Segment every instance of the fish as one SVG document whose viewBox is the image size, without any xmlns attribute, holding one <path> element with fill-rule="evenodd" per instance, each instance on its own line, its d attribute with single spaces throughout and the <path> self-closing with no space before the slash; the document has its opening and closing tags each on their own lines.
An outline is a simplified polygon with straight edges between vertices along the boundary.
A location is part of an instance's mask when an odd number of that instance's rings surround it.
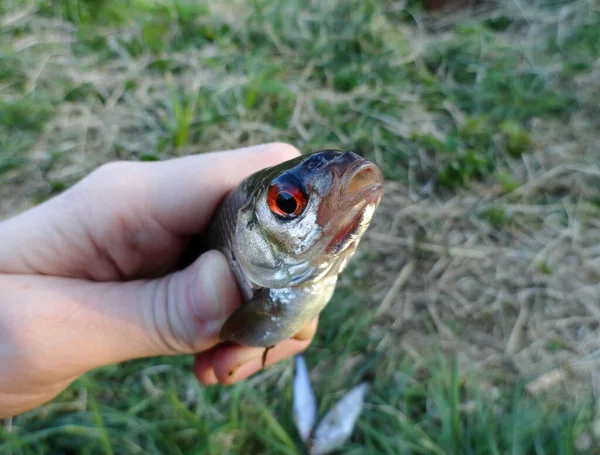
<svg viewBox="0 0 600 455">
<path fill-rule="evenodd" d="M 336 403 L 332 407 L 323 418 L 314 431 L 308 444 L 310 455 L 325 455 L 340 449 L 351 437 L 361 412 L 364 406 L 365 398 L 370 388 L 369 382 L 362 382 L 349 391 Z"/>
<path fill-rule="evenodd" d="M 295 375 L 293 385 L 293 420 L 304 444 L 310 455 L 324 455 L 339 450 L 351 437 L 365 403 L 365 398 L 370 388 L 369 380 L 362 382 L 345 393 L 327 412 L 321 421 L 316 426 L 317 412 L 317 401 L 311 384 L 305 359 L 302 354 L 296 354 L 295 359 Z"/>
<path fill-rule="evenodd" d="M 219 250 L 225 255 L 237 280 L 244 303 L 233 312 L 223 325 L 219 335 L 222 342 L 254 347 L 264 347 L 263 366 L 269 349 L 285 340 L 292 338 L 323 310 L 333 295 L 339 275 L 348 264 L 368 227 L 384 193 L 384 180 L 382 171 L 376 164 L 353 152 L 334 149 L 326 149 L 296 157 L 277 165 L 263 169 L 249 176 L 225 197 L 217 209 L 205 233 L 208 248 Z"/>
<path fill-rule="evenodd" d="M 305 444 L 309 443 L 316 422 L 317 414 L 317 400 L 312 387 L 306 362 L 303 356 L 300 354 L 295 356 L 295 375 L 293 383 L 293 399 L 292 414 L 293 420 L 300 435 L 302 440 Z"/>
</svg>

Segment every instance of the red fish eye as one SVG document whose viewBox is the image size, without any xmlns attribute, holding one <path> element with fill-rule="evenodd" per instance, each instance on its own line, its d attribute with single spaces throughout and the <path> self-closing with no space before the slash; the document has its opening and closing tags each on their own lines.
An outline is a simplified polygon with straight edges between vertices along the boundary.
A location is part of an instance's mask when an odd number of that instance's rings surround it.
<svg viewBox="0 0 600 455">
<path fill-rule="evenodd" d="M 294 185 L 282 182 L 272 184 L 267 195 L 267 202 L 270 209 L 275 215 L 285 219 L 290 219 L 294 218 L 302 213 L 306 206 L 308 198 L 301 189 Z"/>
</svg>

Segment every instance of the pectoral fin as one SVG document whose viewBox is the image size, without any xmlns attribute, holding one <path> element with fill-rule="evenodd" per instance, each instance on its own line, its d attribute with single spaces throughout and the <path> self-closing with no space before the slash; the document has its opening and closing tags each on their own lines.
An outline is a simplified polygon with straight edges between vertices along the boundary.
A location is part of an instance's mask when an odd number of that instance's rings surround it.
<svg viewBox="0 0 600 455">
<path fill-rule="evenodd" d="M 222 340 L 247 346 L 260 347 L 272 347 L 296 335 L 319 314 L 331 298 L 335 285 L 336 277 L 328 277 L 316 283 L 302 287 L 280 288 L 269 289 L 265 288 L 257 290 L 249 302 L 242 305 L 231 315 L 222 328 L 220 335 Z"/>
<path fill-rule="evenodd" d="M 306 305 L 305 300 L 296 296 L 289 300 L 280 299 L 276 292 L 272 292 L 268 289 L 262 289 L 256 293 L 248 303 L 242 305 L 231 315 L 222 328 L 220 335 L 222 340 L 236 343 L 247 346 L 262 347 L 272 347 L 285 340 L 292 337 L 317 315 L 318 309 L 310 305 Z"/>
</svg>

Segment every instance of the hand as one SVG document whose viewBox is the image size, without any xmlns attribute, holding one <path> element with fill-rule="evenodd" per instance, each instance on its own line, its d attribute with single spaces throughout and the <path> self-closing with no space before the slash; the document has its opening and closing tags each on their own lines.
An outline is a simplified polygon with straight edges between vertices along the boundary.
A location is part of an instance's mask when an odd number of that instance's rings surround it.
<svg viewBox="0 0 600 455">
<path fill-rule="evenodd" d="M 221 199 L 246 176 L 260 169 L 297 156 L 298 151 L 290 145 L 273 143 L 239 150 L 186 157 L 162 162 L 117 162 L 103 166 L 57 197 L 0 224 L 0 417 L 18 414 L 51 400 L 80 375 L 96 367 L 137 358 L 162 355 L 195 354 L 194 372 L 202 384 L 234 383 L 260 370 L 263 349 L 219 345 L 218 333 L 225 320 L 241 302 L 241 295 L 225 257 L 218 251 L 207 251 L 185 270 L 175 271 L 176 265 L 190 239 L 204 229 Z M 316 329 L 316 319 L 294 339 L 281 343 L 269 352 L 267 365 L 302 351 L 309 345 Z"/>
</svg>

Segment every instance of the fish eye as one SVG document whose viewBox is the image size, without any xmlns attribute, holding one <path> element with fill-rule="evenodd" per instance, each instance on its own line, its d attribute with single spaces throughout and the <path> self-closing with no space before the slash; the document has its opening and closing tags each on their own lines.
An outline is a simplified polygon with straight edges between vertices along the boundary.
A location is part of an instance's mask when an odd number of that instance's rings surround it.
<svg viewBox="0 0 600 455">
<path fill-rule="evenodd" d="M 287 220 L 292 219 L 300 215 L 304 210 L 309 199 L 299 184 L 295 179 L 287 178 L 278 178 L 271 183 L 267 195 L 267 202 L 271 212 L 280 218 Z"/>
</svg>

